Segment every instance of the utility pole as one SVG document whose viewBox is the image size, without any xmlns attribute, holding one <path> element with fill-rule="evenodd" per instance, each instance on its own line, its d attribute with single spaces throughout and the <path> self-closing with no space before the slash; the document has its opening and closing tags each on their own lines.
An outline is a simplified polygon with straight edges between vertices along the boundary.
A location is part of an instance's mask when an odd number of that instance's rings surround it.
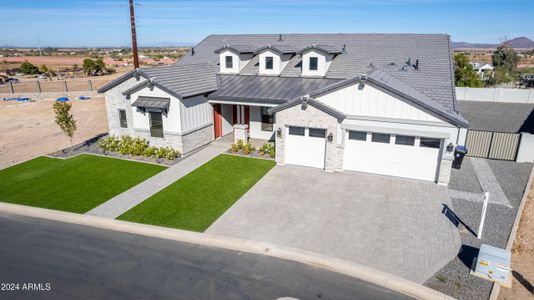
<svg viewBox="0 0 534 300">
<path fill-rule="evenodd" d="M 38 49 L 40 57 L 42 57 L 41 47 L 40 44 L 40 39 L 38 35 L 37 37 Z"/>
<path fill-rule="evenodd" d="M 136 69 L 140 68 L 139 67 L 139 61 L 137 45 L 136 32 L 135 24 L 134 7 L 133 0 L 129 0 L 130 14 L 131 27 L 132 43 L 132 50 L 134 67 Z"/>
</svg>

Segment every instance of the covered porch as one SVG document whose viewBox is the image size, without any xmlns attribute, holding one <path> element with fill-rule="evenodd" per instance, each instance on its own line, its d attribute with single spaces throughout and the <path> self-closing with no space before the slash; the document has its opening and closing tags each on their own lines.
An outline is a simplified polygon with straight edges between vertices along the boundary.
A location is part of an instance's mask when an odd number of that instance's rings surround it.
<svg viewBox="0 0 534 300">
<path fill-rule="evenodd" d="M 214 130 L 214 138 L 218 139 L 223 137 L 227 139 L 227 135 L 238 136 L 244 133 L 247 138 L 247 142 L 254 143 L 256 140 L 260 144 L 266 141 L 274 141 L 274 124 L 275 122 L 273 114 L 269 114 L 267 110 L 277 104 L 254 103 L 238 101 L 226 101 L 210 100 L 209 102 L 213 108 Z"/>
</svg>

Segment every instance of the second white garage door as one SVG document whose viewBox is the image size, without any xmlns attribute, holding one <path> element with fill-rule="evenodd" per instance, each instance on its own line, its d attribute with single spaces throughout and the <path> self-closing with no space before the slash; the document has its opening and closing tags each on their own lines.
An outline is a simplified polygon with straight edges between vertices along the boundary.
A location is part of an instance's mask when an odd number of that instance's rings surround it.
<svg viewBox="0 0 534 300">
<path fill-rule="evenodd" d="M 442 141 L 439 139 L 400 135 L 394 135 L 379 133 L 371 133 L 356 131 L 349 131 L 346 140 L 344 152 L 344 169 L 379 174 L 424 180 L 435 181 L 439 155 Z"/>
<path fill-rule="evenodd" d="M 286 130 L 285 151 L 285 163 L 290 164 L 306 166 L 318 168 L 324 168 L 325 158 L 325 149 L 326 129 L 289 126 Z"/>
</svg>

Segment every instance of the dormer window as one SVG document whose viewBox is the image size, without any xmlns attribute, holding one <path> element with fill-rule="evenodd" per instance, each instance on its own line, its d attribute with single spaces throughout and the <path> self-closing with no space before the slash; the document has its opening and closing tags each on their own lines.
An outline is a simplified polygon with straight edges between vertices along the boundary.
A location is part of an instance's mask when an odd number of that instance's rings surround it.
<svg viewBox="0 0 534 300">
<path fill-rule="evenodd" d="M 302 76 L 326 76 L 329 67 L 335 56 L 343 53 L 344 50 L 338 48 L 331 45 L 316 45 L 312 44 L 312 45 L 303 49 L 298 52 L 302 57 Z"/>
<path fill-rule="evenodd" d="M 309 70 L 312 71 L 317 71 L 318 69 L 318 57 L 310 57 L 309 60 Z"/>
<path fill-rule="evenodd" d="M 215 53 L 219 55 L 219 64 L 221 73 L 230 74 L 238 74 L 253 57 L 256 46 L 248 45 L 224 45 L 216 50 Z"/>
<path fill-rule="evenodd" d="M 225 56 L 225 67 L 228 69 L 232 69 L 233 67 L 233 57 L 231 56 Z"/>
<path fill-rule="evenodd" d="M 274 66 L 273 67 L 274 63 L 274 57 L 270 56 L 266 56 L 268 57 L 265 57 L 265 69 L 268 70 L 273 70 Z"/>
</svg>

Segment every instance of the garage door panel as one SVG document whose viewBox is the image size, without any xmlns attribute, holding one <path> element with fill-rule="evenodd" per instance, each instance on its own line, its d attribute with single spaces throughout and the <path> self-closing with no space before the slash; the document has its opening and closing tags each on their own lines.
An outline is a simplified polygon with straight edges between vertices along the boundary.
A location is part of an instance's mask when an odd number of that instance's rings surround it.
<svg viewBox="0 0 534 300">
<path fill-rule="evenodd" d="M 310 136 L 310 130 L 306 127 L 305 136 L 289 134 L 289 130 L 285 143 L 285 162 L 288 164 L 300 165 L 318 168 L 324 168 L 325 148 L 325 138 L 321 136 L 321 130 L 312 130 L 312 135 L 316 136 Z M 298 130 L 294 131 L 298 133 Z"/>
<path fill-rule="evenodd" d="M 368 141 L 361 141 L 347 140 L 345 148 L 344 163 L 344 169 L 349 170 L 379 174 L 434 181 L 436 176 L 436 170 L 439 153 L 439 149 L 380 143 L 376 143 Z"/>
</svg>

